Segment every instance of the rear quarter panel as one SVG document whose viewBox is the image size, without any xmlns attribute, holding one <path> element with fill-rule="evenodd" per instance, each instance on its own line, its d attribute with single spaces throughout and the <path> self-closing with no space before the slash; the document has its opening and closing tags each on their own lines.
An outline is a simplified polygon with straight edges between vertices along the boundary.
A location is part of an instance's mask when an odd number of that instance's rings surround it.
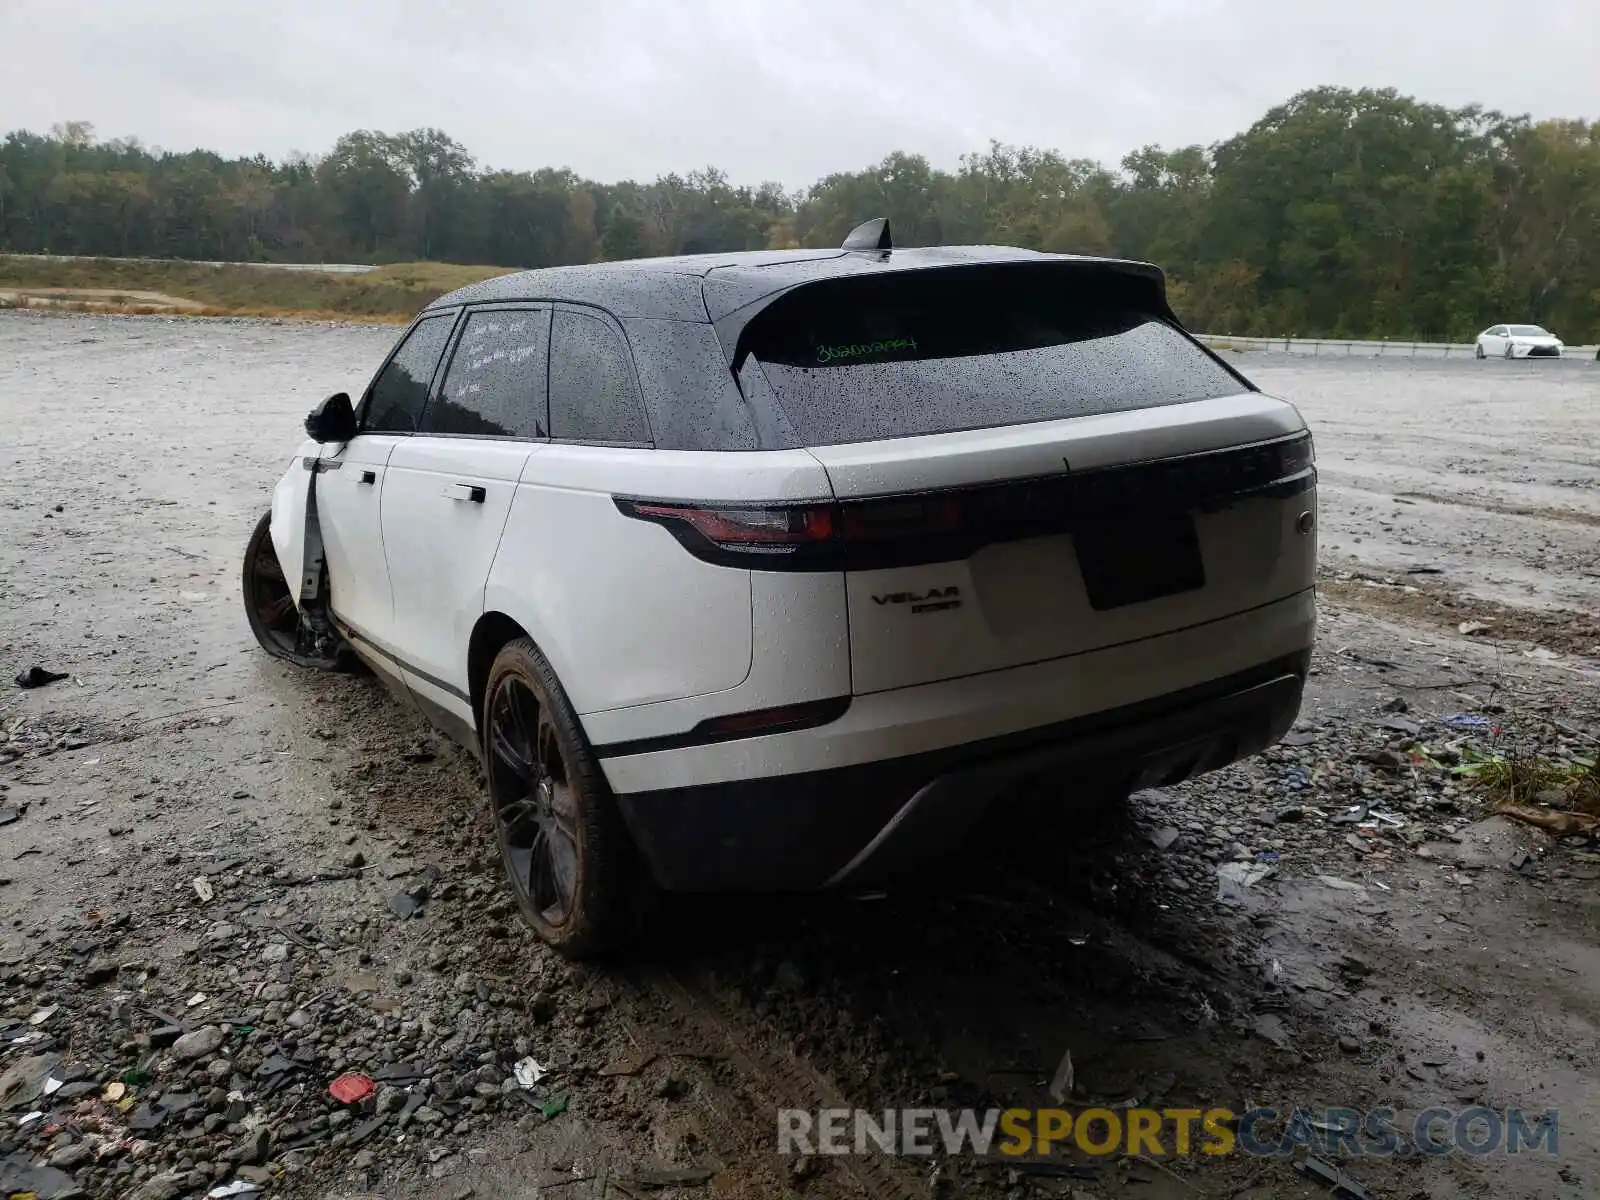
<svg viewBox="0 0 1600 1200">
<path fill-rule="evenodd" d="M 486 588 L 485 610 L 503 612 L 519 623 L 542 649 L 580 715 L 736 689 L 750 674 L 753 652 L 751 575 L 748 571 L 711 565 L 692 557 L 664 527 L 622 516 L 613 500 L 618 495 L 687 501 L 808 500 L 828 498 L 826 474 L 804 451 L 745 453 L 650 450 L 550 444 L 535 447 L 523 471 Z"/>
</svg>

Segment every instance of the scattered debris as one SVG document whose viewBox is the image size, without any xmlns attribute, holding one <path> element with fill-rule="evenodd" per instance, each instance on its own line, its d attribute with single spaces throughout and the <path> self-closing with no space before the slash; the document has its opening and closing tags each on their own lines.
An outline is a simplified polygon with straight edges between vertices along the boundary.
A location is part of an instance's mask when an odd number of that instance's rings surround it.
<svg viewBox="0 0 1600 1200">
<path fill-rule="evenodd" d="M 1491 723 L 1488 717 L 1476 714 L 1467 714 L 1463 713 L 1446 716 L 1439 719 L 1442 724 L 1457 727 L 1468 727 L 1477 728 L 1486 727 Z"/>
<path fill-rule="evenodd" d="M 1048 1094 L 1060 1104 L 1064 1104 L 1074 1088 L 1074 1067 L 1070 1048 L 1064 1052 L 1049 1086 Z"/>
<path fill-rule="evenodd" d="M 36 665 L 20 673 L 14 678 L 18 687 L 25 689 L 36 689 L 69 678 L 69 674 L 52 671 Z"/>
<path fill-rule="evenodd" d="M 542 1116 L 548 1120 L 565 1113 L 568 1106 L 568 1098 L 566 1094 L 562 1093 L 543 1102 L 539 1106 L 539 1110 Z"/>
<path fill-rule="evenodd" d="M 1229 862 L 1220 864 L 1216 869 L 1217 887 L 1217 899 L 1226 902 L 1234 902 L 1240 900 L 1245 892 L 1273 874 L 1276 869 L 1272 865 L 1246 862 Z"/>
<path fill-rule="evenodd" d="M 1471 620 L 1462 622 L 1457 626 L 1459 634 L 1470 636 L 1487 630 L 1492 622 Z"/>
<path fill-rule="evenodd" d="M 1294 1169 L 1303 1176 L 1330 1188 L 1334 1200 L 1371 1200 L 1370 1192 L 1335 1165 L 1314 1157 L 1309 1156 L 1294 1163 Z"/>
<path fill-rule="evenodd" d="M 1165 851 L 1178 841 L 1181 832 L 1176 828 L 1171 826 L 1164 826 L 1151 831 L 1148 838 L 1158 851 Z"/>
<path fill-rule="evenodd" d="M 196 876 L 192 881 L 193 888 L 200 901 L 210 903 L 214 898 L 214 891 L 212 886 L 205 876 Z"/>
<path fill-rule="evenodd" d="M 628 1178 L 627 1182 L 640 1187 L 653 1189 L 673 1187 L 698 1186 L 709 1182 L 715 1174 L 714 1170 L 705 1168 L 675 1168 L 671 1169 L 641 1169 Z"/>
<path fill-rule="evenodd" d="M 366 1075 L 354 1072 L 347 1072 L 334 1079 L 329 1085 L 328 1092 L 336 1100 L 343 1104 L 350 1105 L 358 1104 L 374 1094 L 376 1089 L 373 1079 Z"/>
<path fill-rule="evenodd" d="M 529 1056 L 522 1059 L 514 1064 L 513 1071 L 517 1084 L 525 1090 L 531 1089 L 550 1073 L 548 1068 L 536 1061 L 533 1057 Z"/>
</svg>

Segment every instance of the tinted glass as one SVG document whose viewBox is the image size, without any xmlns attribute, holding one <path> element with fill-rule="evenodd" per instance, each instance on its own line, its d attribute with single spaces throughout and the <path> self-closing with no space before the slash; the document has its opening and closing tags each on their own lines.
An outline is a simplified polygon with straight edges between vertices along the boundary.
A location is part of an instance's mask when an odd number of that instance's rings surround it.
<svg viewBox="0 0 1600 1200">
<path fill-rule="evenodd" d="M 1069 418 L 1227 396 L 1250 388 L 1164 320 L 1147 311 L 1151 284 L 1083 273 L 1080 278 L 1003 276 L 951 271 L 906 274 L 804 288 L 764 312 L 746 332 L 746 343 L 759 362 L 804 445 L 827 445 Z"/>
<path fill-rule="evenodd" d="M 413 328 L 403 344 L 376 379 L 371 389 L 362 422 L 363 430 L 374 432 L 415 432 L 427 398 L 427 392 L 453 323 L 453 315 L 442 315 L 425 319 Z"/>
<path fill-rule="evenodd" d="M 1528 325 L 1509 326 L 1511 336 L 1530 337 L 1536 337 L 1549 336 L 1548 332 L 1541 327 Z"/>
<path fill-rule="evenodd" d="M 546 382 L 549 312 L 545 310 L 490 310 L 470 313 L 451 358 L 439 393 L 422 418 L 422 432 L 520 437 L 547 437 Z"/>
<path fill-rule="evenodd" d="M 715 330 L 708 323 L 636 317 L 623 322 L 635 364 L 655 447 L 665 449 L 735 451 L 759 448 L 753 417 L 730 371 Z"/>
<path fill-rule="evenodd" d="M 641 409 L 631 361 L 620 336 L 605 320 L 564 309 L 555 313 L 549 376 L 551 437 L 563 440 L 613 442 L 648 442 L 651 436 Z"/>
</svg>

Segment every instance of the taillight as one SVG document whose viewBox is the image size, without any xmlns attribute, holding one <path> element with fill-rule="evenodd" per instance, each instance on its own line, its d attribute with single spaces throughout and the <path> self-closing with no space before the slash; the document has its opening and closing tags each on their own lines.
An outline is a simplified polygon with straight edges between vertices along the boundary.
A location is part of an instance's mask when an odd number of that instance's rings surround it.
<svg viewBox="0 0 1600 1200">
<path fill-rule="evenodd" d="M 707 507 L 622 501 L 623 511 L 635 517 L 667 523 L 680 522 L 689 526 L 706 538 L 719 544 L 757 549 L 765 547 L 779 552 L 831 540 L 835 531 L 835 512 L 832 505 L 789 507 Z"/>
<path fill-rule="evenodd" d="M 614 502 L 624 515 L 662 525 L 696 556 L 714 563 L 760 569 L 798 568 L 823 569 L 837 565 L 838 510 L 831 504 L 775 505 L 696 505 L 618 498 Z"/>
<path fill-rule="evenodd" d="M 1148 511 L 1157 515 L 1196 510 L 1214 511 L 1249 495 L 1297 494 L 1315 482 L 1314 451 L 1309 432 L 1280 440 L 1172 458 L 932 492 L 793 504 L 699 504 L 619 496 L 614 501 L 623 515 L 663 525 L 688 550 L 703 561 L 755 570 L 864 570 L 961 560 L 987 544 L 1091 528 L 1111 516 Z"/>
</svg>

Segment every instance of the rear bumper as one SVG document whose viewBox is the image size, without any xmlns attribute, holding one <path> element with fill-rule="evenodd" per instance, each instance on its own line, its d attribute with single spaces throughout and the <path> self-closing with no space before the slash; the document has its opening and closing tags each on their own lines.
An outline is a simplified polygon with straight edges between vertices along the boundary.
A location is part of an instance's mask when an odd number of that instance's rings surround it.
<svg viewBox="0 0 1600 1200">
<path fill-rule="evenodd" d="M 880 761 L 786 775 L 619 795 L 619 803 L 644 859 L 663 888 L 684 891 L 802 890 L 865 883 L 937 854 L 961 840 L 1003 792 L 1015 785 L 1070 769 L 1068 779 L 1114 780 L 1136 788 L 1173 783 L 1257 752 L 1281 738 L 1298 713 L 1310 656 L 1307 647 L 1237 674 L 1140 702 L 1017 733 Z M 1061 803 L 1073 803 L 1069 786 Z"/>
</svg>

